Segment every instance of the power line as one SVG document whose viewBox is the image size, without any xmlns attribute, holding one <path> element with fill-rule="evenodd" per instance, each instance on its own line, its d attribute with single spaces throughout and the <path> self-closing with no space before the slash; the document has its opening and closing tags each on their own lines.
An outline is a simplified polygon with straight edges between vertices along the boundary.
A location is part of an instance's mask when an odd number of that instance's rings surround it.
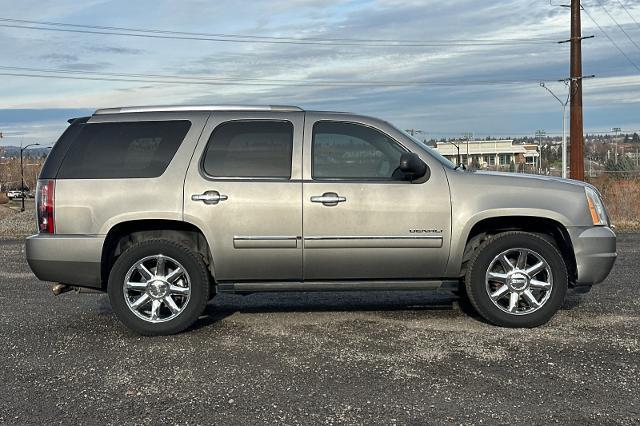
<svg viewBox="0 0 640 426">
<path fill-rule="evenodd" d="M 594 23 L 605 36 L 614 46 L 626 59 L 626 60 L 640 72 L 640 68 L 619 46 L 600 25 L 593 17 L 583 5 L 582 9 L 587 15 Z"/>
<path fill-rule="evenodd" d="M 623 3 L 619 0 L 617 0 L 617 3 L 624 9 L 627 14 L 636 24 L 640 29 L 640 23 L 632 16 L 630 12 Z"/>
<path fill-rule="evenodd" d="M 598 1 L 598 2 L 601 7 L 613 21 L 617 26 L 625 35 L 634 45 L 639 51 L 640 49 L 640 45 L 638 45 L 618 22 L 615 18 L 605 7 L 603 3 L 599 0 Z"/>
<path fill-rule="evenodd" d="M 540 79 L 534 80 L 433 80 L 409 81 L 337 81 L 305 80 L 273 80 L 252 78 L 208 77 L 189 77 L 169 75 L 115 73 L 69 70 L 60 70 L 16 67 L 0 66 L 0 69 L 14 72 L 0 72 L 0 75 L 19 77 L 43 78 L 71 80 L 105 81 L 122 82 L 153 83 L 161 84 L 212 85 L 285 86 L 347 87 L 400 87 L 423 86 L 489 86 L 512 85 L 539 83 Z M 75 74 L 73 75 L 55 75 L 57 74 Z M 28 73 L 16 71 L 27 71 Z"/>
<path fill-rule="evenodd" d="M 210 33 L 186 32 L 164 30 L 102 26 L 41 21 L 22 20 L 7 18 L 0 18 L 0 22 L 4 22 L 0 27 L 37 30 L 103 35 L 109 35 L 165 39 L 241 43 L 292 44 L 303 45 L 385 47 L 425 47 L 448 46 L 493 46 L 535 44 L 549 44 L 555 42 L 551 39 L 539 38 L 507 39 L 444 39 L 427 41 L 421 40 L 391 39 L 323 38 L 303 38 Z"/>
<path fill-rule="evenodd" d="M 462 42 L 454 41 L 437 41 L 411 44 L 401 43 L 378 44 L 364 43 L 333 42 L 331 43 L 325 42 L 285 40 L 243 39 L 228 39 L 208 37 L 182 36 L 173 36 L 142 33 L 127 33 L 123 32 L 54 28 L 18 25 L 0 24 L 0 27 L 22 29 L 63 32 L 102 35 L 109 35 L 159 39 L 185 40 L 192 41 L 202 41 L 234 43 L 253 43 L 276 44 L 299 45 L 336 46 L 382 47 L 431 47 L 454 46 L 464 47 L 473 46 L 499 46 L 525 44 L 547 44 L 550 42 L 531 42 L 519 41 L 521 42 L 485 41 Z"/>
<path fill-rule="evenodd" d="M 379 80 L 360 81 L 354 80 L 329 80 L 311 79 L 303 80 L 237 77 L 184 76 L 161 74 L 143 74 L 121 73 L 74 70 L 66 69 L 49 69 L 26 67 L 0 66 L 2 70 L 20 71 L 44 73 L 54 73 L 105 76 L 111 77 L 164 79 L 192 81 L 200 82 L 204 81 L 241 84 L 257 82 L 266 85 L 284 84 L 307 85 L 337 86 L 342 85 L 369 86 L 373 85 L 388 86 L 438 85 L 490 85 L 539 83 L 541 79 L 519 80 L 412 80 L 407 81 Z M 541 81 L 557 81 L 553 79 L 544 79 Z"/>
<path fill-rule="evenodd" d="M 365 42 L 412 43 L 421 43 L 425 40 L 407 39 L 371 39 L 349 38 L 294 37 L 274 36 L 264 36 L 233 34 L 190 32 L 150 29 L 103 26 L 80 24 L 74 24 L 45 21 L 36 21 L 22 20 L 7 18 L 0 18 L 0 21 L 55 26 L 59 26 L 108 30 L 143 32 L 180 35 L 234 38 L 262 39 L 305 41 L 319 41 L 332 42 L 336 41 Z M 436 40 L 443 42 L 498 42 L 502 41 L 519 42 L 531 42 L 535 41 L 544 42 L 554 42 L 554 39 L 541 37 L 535 38 L 530 37 L 528 38 L 483 39 L 448 39 Z"/>
</svg>

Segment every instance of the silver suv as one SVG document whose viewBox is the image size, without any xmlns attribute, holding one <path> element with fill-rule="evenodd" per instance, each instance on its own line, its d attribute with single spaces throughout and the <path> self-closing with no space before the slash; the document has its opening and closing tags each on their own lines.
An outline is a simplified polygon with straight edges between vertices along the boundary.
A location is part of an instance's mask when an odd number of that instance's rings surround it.
<svg viewBox="0 0 640 426">
<path fill-rule="evenodd" d="M 583 293 L 606 278 L 616 259 L 616 238 L 597 190 L 585 183 L 548 177 L 464 171 L 422 143 L 383 120 L 351 114 L 311 111 L 285 106 L 178 106 L 174 107 L 133 107 L 97 110 L 91 117 L 74 119 L 53 148 L 42 171 L 37 189 L 38 233 L 26 240 L 28 264 L 40 280 L 59 282 L 57 289 L 88 287 L 107 292 L 116 315 L 126 325 L 140 334 L 159 335 L 181 332 L 195 322 L 216 292 L 246 293 L 276 291 L 412 290 L 447 289 L 467 297 L 486 321 L 505 327 L 533 327 L 546 323 L 560 307 L 570 286 Z"/>
</svg>

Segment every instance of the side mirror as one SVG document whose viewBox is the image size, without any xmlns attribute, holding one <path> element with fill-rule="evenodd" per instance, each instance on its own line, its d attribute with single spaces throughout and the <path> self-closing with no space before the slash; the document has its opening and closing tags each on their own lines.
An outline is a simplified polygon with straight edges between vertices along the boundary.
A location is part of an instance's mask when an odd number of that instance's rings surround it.
<svg viewBox="0 0 640 426">
<path fill-rule="evenodd" d="M 417 154 L 410 152 L 401 154 L 399 169 L 410 182 L 415 182 L 419 180 L 426 181 L 430 176 L 430 172 L 429 168 L 425 162 L 421 160 Z"/>
</svg>

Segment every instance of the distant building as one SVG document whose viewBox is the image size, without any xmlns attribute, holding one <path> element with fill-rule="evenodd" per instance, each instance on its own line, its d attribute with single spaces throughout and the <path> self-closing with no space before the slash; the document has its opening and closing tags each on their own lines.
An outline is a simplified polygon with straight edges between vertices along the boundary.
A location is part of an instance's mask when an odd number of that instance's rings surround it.
<svg viewBox="0 0 640 426">
<path fill-rule="evenodd" d="M 539 161 L 540 153 L 538 144 L 515 144 L 513 140 L 495 140 L 479 141 L 474 141 L 437 142 L 435 148 L 440 154 L 444 156 L 455 164 L 458 162 L 457 156 L 459 151 L 454 144 L 459 146 L 460 155 L 462 163 L 468 167 L 473 164 L 478 164 L 481 168 L 500 169 L 508 169 L 512 163 L 516 166 L 524 164 L 529 167 L 535 168 L 539 167 Z M 467 143 L 468 147 L 469 158 L 467 158 Z"/>
<path fill-rule="evenodd" d="M 635 152 L 627 152 L 625 155 L 630 159 L 636 161 L 640 160 L 640 153 L 637 149 Z"/>
</svg>

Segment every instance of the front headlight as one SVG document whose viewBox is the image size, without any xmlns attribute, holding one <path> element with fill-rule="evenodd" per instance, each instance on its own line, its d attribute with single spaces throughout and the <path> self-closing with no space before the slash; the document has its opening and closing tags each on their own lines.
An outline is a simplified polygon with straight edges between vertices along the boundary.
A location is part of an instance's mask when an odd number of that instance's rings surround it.
<svg viewBox="0 0 640 426">
<path fill-rule="evenodd" d="M 587 186 L 585 189 L 586 196 L 591 217 L 594 225 L 602 225 L 604 226 L 608 225 L 608 220 L 603 202 L 597 192 L 592 188 Z"/>
</svg>

